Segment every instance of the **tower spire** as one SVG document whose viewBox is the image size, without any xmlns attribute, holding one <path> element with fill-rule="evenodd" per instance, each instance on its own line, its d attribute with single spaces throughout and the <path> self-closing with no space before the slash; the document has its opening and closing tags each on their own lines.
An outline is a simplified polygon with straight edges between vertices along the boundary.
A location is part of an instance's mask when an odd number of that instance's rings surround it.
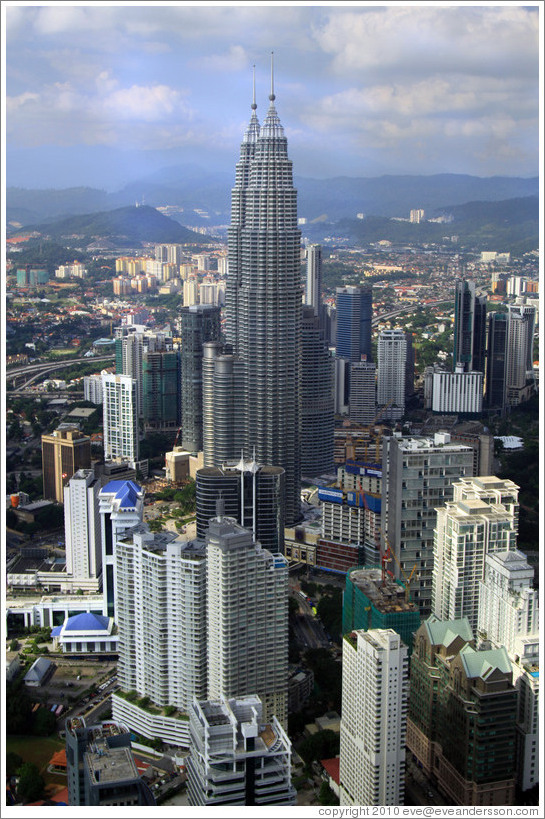
<svg viewBox="0 0 545 819">
<path fill-rule="evenodd" d="M 257 109 L 256 98 L 256 93 L 255 72 L 255 63 L 253 66 L 253 96 L 251 108 L 255 111 Z"/>
<path fill-rule="evenodd" d="M 273 103 L 275 99 L 274 88 L 274 52 L 271 52 L 271 91 L 269 96 L 269 100 Z"/>
</svg>

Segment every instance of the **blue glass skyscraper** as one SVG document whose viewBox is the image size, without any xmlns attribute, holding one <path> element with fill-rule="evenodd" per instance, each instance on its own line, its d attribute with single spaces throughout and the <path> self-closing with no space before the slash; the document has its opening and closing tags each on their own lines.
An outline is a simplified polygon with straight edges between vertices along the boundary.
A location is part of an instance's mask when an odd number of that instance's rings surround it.
<svg viewBox="0 0 545 819">
<path fill-rule="evenodd" d="M 364 355 L 368 361 L 372 360 L 371 334 L 372 326 L 372 287 L 359 285 L 338 287 L 336 291 L 337 325 L 336 356 L 354 362 L 360 361 Z"/>
</svg>

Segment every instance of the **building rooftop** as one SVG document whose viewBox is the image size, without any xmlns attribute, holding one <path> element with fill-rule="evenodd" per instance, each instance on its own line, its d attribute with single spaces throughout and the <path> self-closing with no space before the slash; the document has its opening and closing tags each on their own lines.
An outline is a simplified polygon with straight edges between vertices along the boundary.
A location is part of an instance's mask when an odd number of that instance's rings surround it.
<svg viewBox="0 0 545 819">
<path fill-rule="evenodd" d="M 384 584 L 382 580 L 382 573 L 380 569 L 373 569 L 357 568 L 349 571 L 348 577 L 354 586 L 363 592 L 377 610 L 387 613 L 396 612 L 418 612 L 418 608 L 414 603 L 405 601 L 405 588 L 387 574 Z"/>
<path fill-rule="evenodd" d="M 109 748 L 105 739 L 101 738 L 91 744 L 84 757 L 89 773 L 90 780 L 93 785 L 108 783 L 123 782 L 138 779 L 139 775 L 130 748 L 126 747 Z"/>
<path fill-rule="evenodd" d="M 505 648 L 503 647 L 496 649 L 477 651 L 467 644 L 461 649 L 460 654 L 462 658 L 465 671 L 469 679 L 480 678 L 486 681 L 494 671 L 498 670 L 504 673 L 509 673 L 512 671 L 511 662 Z"/>
<path fill-rule="evenodd" d="M 424 622 L 431 644 L 435 646 L 442 645 L 447 648 L 451 645 L 456 638 L 460 637 L 467 642 L 471 642 L 474 637 L 468 618 L 464 617 L 456 620 L 442 621 L 432 615 Z"/>
</svg>

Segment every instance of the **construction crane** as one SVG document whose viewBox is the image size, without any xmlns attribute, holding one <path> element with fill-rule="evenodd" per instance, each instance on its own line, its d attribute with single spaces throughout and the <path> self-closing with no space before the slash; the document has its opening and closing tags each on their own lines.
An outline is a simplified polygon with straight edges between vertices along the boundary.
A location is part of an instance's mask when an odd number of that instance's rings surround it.
<svg viewBox="0 0 545 819">
<path fill-rule="evenodd" d="M 389 542 L 387 540 L 387 547 L 386 554 L 388 554 L 390 560 L 393 557 L 404 579 L 405 599 L 406 603 L 410 603 L 410 586 L 416 570 L 418 566 L 417 562 L 412 569 L 409 575 L 404 570 L 397 556 L 390 546 Z"/>
</svg>

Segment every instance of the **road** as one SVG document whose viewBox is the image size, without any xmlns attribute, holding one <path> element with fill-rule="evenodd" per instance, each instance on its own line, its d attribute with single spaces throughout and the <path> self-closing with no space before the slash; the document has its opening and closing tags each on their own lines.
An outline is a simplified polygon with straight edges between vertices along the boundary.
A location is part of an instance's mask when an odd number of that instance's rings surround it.
<svg viewBox="0 0 545 819">
<path fill-rule="evenodd" d="M 6 382 L 13 384 L 13 392 L 18 392 L 22 391 L 31 383 L 42 375 L 46 373 L 72 366 L 78 363 L 83 363 L 111 361 L 115 360 L 115 355 L 110 355 L 101 357 L 90 357 L 72 358 L 67 360 L 51 361 L 17 367 L 6 371 Z M 16 382 L 23 378 L 23 383 L 18 386 Z"/>
</svg>

